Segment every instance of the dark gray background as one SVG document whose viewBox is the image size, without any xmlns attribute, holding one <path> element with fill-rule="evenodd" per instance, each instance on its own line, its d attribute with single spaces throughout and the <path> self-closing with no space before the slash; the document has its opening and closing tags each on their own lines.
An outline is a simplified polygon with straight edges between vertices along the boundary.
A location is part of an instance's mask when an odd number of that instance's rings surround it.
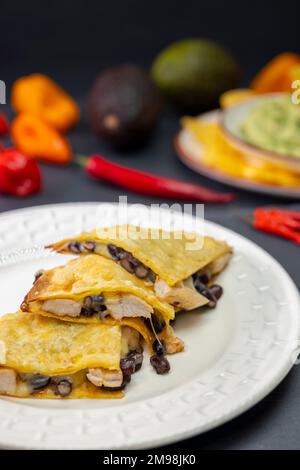
<svg viewBox="0 0 300 470">
<path fill-rule="evenodd" d="M 101 152 L 112 159 L 135 167 L 201 184 L 220 190 L 226 190 L 226 187 L 195 174 L 179 162 L 173 148 L 173 138 L 179 127 L 179 115 L 174 110 L 166 108 L 158 128 L 147 146 L 135 152 L 124 155 L 110 149 L 92 135 L 85 120 L 84 101 L 88 88 L 98 72 L 105 66 L 131 61 L 148 68 L 156 53 L 171 41 L 185 37 L 204 36 L 217 40 L 231 49 L 241 64 L 244 73 L 243 84 L 247 83 L 256 70 L 275 54 L 285 50 L 300 52 L 299 27 L 299 7 L 296 1 L 277 2 L 253 0 L 249 2 L 187 0 L 183 1 L 168 0 L 154 1 L 129 0 L 91 1 L 38 1 L 28 0 L 21 2 L 2 0 L 0 10 L 0 79 L 5 80 L 9 90 L 14 79 L 21 75 L 33 72 L 47 72 L 78 99 L 83 111 L 83 119 L 70 136 L 75 153 L 85 154 Z M 169 447 L 173 451 L 195 448 L 222 449 L 295 449 L 300 447 L 299 431 L 300 411 L 299 397 L 300 389 L 300 375 L 296 366 L 281 385 L 263 401 L 242 416 L 211 432 Z M 254 231 L 240 217 L 251 214 L 253 208 L 260 205 L 278 205 L 300 209 L 300 203 L 236 190 L 237 201 L 227 206 L 205 206 L 206 218 L 233 229 L 258 243 L 280 261 L 300 287 L 299 260 L 300 248 L 286 241 Z M 117 201 L 119 194 L 126 194 L 117 188 L 89 179 L 77 165 L 64 168 L 43 164 L 44 188 L 42 193 L 26 199 L 17 199 L 0 195 L 0 211 L 41 204 L 76 201 Z M 159 199 L 128 193 L 128 202 L 159 203 Z M 10 115 L 9 106 L 3 107 Z"/>
</svg>

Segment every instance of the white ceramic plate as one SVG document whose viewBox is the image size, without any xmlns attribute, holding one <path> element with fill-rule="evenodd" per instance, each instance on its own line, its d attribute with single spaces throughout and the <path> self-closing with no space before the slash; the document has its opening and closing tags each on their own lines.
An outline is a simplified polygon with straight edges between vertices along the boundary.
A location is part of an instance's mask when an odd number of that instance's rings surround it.
<svg viewBox="0 0 300 470">
<path fill-rule="evenodd" d="M 176 322 L 176 332 L 186 342 L 186 352 L 170 357 L 171 371 L 167 376 L 158 376 L 151 368 L 147 359 L 141 371 L 135 375 L 122 400 L 64 400 L 60 401 L 5 398 L 0 398 L 0 445 L 5 448 L 54 449 L 89 449 L 144 448 L 171 443 L 208 430 L 235 417 L 255 404 L 271 391 L 289 371 L 298 352 L 300 333 L 299 298 L 295 285 L 280 265 L 269 255 L 250 241 L 231 231 L 209 222 L 205 222 L 205 232 L 220 239 L 225 239 L 234 247 L 235 253 L 231 264 L 218 281 L 224 286 L 225 292 L 216 309 L 208 312 L 193 312 L 181 314 Z M 39 248 L 44 244 L 98 225 L 115 224 L 117 216 L 117 206 L 112 204 L 85 203 L 45 206 L 0 214 L 0 312 L 14 312 L 32 283 L 33 274 L 36 270 L 62 264 L 67 257 L 48 253 Z M 147 225 L 148 208 L 131 206 L 127 212 L 121 211 L 127 221 L 134 224 Z M 168 217 L 172 225 L 180 224 L 181 218 L 178 213 L 165 212 L 160 225 L 164 226 Z M 190 216 L 184 222 L 192 225 L 193 220 Z"/>
<path fill-rule="evenodd" d="M 300 189 L 295 188 L 281 187 L 248 181 L 244 179 L 228 175 L 228 174 L 210 167 L 202 160 L 202 147 L 199 143 L 187 129 L 181 129 L 175 139 L 175 149 L 181 161 L 190 168 L 198 173 L 227 185 L 251 191 L 257 193 L 269 194 L 286 198 L 300 198 Z M 221 119 L 221 111 L 215 110 L 199 116 L 199 120 L 214 121 Z M 228 118 L 226 122 L 230 122 Z M 234 140 L 238 141 L 238 137 Z"/>
</svg>

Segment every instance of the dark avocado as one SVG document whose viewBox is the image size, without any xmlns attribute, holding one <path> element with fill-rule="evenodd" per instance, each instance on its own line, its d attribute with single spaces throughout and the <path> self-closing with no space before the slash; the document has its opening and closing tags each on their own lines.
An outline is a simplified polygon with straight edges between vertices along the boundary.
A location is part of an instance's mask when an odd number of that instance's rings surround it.
<svg viewBox="0 0 300 470">
<path fill-rule="evenodd" d="M 144 70 L 136 66 L 130 65 L 123 65 L 115 67 L 109 68 L 102 72 L 97 78 L 91 89 L 88 99 L 87 108 L 89 119 L 92 127 L 99 136 L 108 141 L 115 146 L 123 148 L 129 148 L 140 145 L 149 135 L 155 126 L 159 118 L 162 106 L 161 98 L 158 90 Z"/>
</svg>

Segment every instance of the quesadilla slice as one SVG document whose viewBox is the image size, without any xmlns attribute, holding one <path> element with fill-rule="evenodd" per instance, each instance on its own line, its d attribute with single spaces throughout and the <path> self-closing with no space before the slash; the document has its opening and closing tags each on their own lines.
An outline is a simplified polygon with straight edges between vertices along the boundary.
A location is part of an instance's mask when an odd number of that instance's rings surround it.
<svg viewBox="0 0 300 470">
<path fill-rule="evenodd" d="M 166 322 L 174 318 L 174 309 L 168 303 L 160 301 L 154 294 L 152 290 L 141 281 L 125 270 L 112 260 L 93 254 L 73 259 L 66 264 L 44 272 L 36 280 L 32 288 L 26 296 L 22 305 L 22 310 L 34 313 L 38 313 L 50 316 L 55 316 L 63 320 L 89 319 L 89 322 L 98 322 L 109 316 L 116 320 L 120 320 L 126 317 L 149 318 L 154 314 L 162 318 Z"/>
<path fill-rule="evenodd" d="M 90 232 L 84 232 L 77 236 L 57 242 L 48 247 L 60 253 L 85 254 L 95 253 L 113 260 L 125 270 L 144 282 L 148 286 L 152 288 L 159 299 L 174 306 L 176 310 L 191 310 L 206 305 L 213 308 L 222 292 L 220 286 L 215 287 L 212 280 L 225 268 L 232 254 L 232 250 L 226 242 L 216 240 L 210 237 L 201 237 L 195 233 L 183 232 L 170 232 L 159 229 L 150 229 L 128 225 L 120 225 L 112 227 L 97 229 Z"/>
<path fill-rule="evenodd" d="M 174 336 L 171 328 L 166 328 L 174 317 L 174 310 L 172 306 L 158 299 L 151 288 L 147 286 L 133 275 L 129 273 L 111 259 L 92 254 L 83 257 L 79 257 L 70 261 L 65 265 L 41 273 L 26 296 L 21 306 L 22 311 L 73 322 L 98 324 L 104 321 L 114 321 L 135 328 L 143 335 L 151 351 L 153 342 L 164 330 L 164 335 L 168 334 L 164 341 L 174 341 Z M 183 343 L 178 351 L 183 350 Z"/>
<path fill-rule="evenodd" d="M 21 313 L 9 314 L 0 319 L 0 395 L 28 398 L 121 398 L 126 385 L 130 380 L 131 374 L 137 371 L 141 366 L 143 360 L 140 335 L 135 329 L 117 324 L 85 324 L 65 322 L 32 314 L 25 314 Z"/>
</svg>

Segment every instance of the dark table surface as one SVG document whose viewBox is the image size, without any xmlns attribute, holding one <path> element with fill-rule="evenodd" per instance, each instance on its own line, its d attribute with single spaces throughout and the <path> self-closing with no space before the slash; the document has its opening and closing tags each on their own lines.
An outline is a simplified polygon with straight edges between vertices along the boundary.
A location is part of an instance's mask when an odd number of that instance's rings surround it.
<svg viewBox="0 0 300 470">
<path fill-rule="evenodd" d="M 296 365 L 288 376 L 270 395 L 248 412 L 215 430 L 168 447 L 168 450 L 176 451 L 191 448 L 206 449 L 299 449 L 299 434 L 300 406 L 298 398 L 300 391 L 300 376 Z M 198 175 L 187 168 L 178 160 L 173 147 L 173 138 L 179 127 L 178 117 L 174 111 L 166 110 L 160 124 L 152 138 L 143 149 L 123 155 L 108 148 L 93 136 L 84 120 L 80 124 L 71 134 L 70 138 L 75 152 L 81 154 L 88 154 L 92 152 L 101 152 L 116 161 L 142 169 L 200 184 L 219 190 L 228 190 L 228 188 Z M 296 201 L 284 200 L 268 196 L 242 191 L 236 191 L 238 198 L 230 205 L 205 205 L 205 218 L 230 228 L 254 241 L 277 259 L 285 268 L 299 287 L 300 283 L 299 258 L 299 248 L 291 243 L 253 230 L 240 216 L 250 214 L 253 208 L 260 205 L 273 205 L 300 209 L 300 203 Z M 47 165 L 42 166 L 44 177 L 44 188 L 41 193 L 27 199 L 17 199 L 0 195 L 0 211 L 6 211 L 24 207 L 54 203 L 82 201 L 104 201 L 117 202 L 119 195 L 125 195 L 125 192 L 115 187 L 89 179 L 77 164 L 64 168 Z M 128 202 L 148 204 L 163 202 L 156 198 L 149 198 L 128 192 Z M 171 204 L 175 202 L 170 200 L 165 202 Z"/>
</svg>

